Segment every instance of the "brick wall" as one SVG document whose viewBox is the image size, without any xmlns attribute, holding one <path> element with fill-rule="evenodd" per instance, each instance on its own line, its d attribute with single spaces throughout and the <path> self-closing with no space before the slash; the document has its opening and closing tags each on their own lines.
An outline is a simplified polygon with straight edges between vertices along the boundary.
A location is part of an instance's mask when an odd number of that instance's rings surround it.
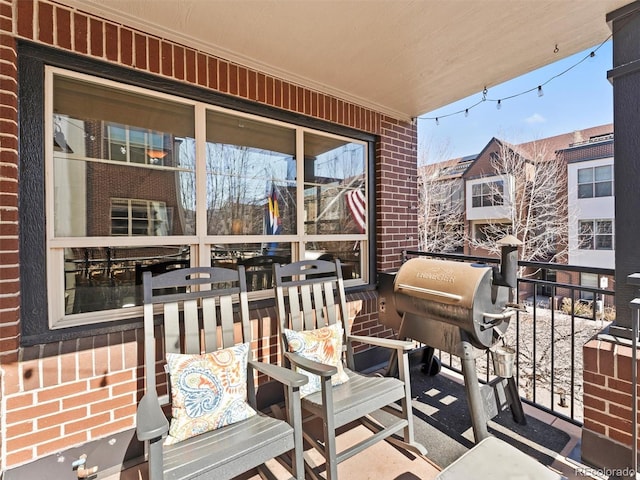
<svg viewBox="0 0 640 480">
<path fill-rule="evenodd" d="M 632 404 L 631 393 L 631 358 L 632 352 L 630 347 L 605 340 L 593 339 L 584 346 L 584 428 L 607 437 L 622 444 L 631 446 L 632 442 L 631 411 Z"/>
<path fill-rule="evenodd" d="M 0 361 L 15 361 L 17 357 L 19 330 L 18 324 L 19 316 L 19 271 L 18 248 L 18 194 L 17 85 L 16 52 L 14 39 L 10 33 L 12 21 L 11 1 L 0 0 Z"/>
<path fill-rule="evenodd" d="M 17 96 L 15 39 L 19 38 L 198 86 L 377 135 L 380 139 L 376 153 L 377 229 L 378 269 L 383 270 L 399 266 L 402 249 L 417 246 L 416 147 L 416 126 L 326 94 L 308 89 L 182 45 L 66 7 L 63 2 L 0 0 L 0 334 L 1 410 L 0 419 L 2 470 L 96 439 L 133 428 L 135 408 L 142 389 L 141 331 L 129 331 L 23 348 L 19 347 L 20 320 L 29 312 L 20 312 L 19 263 Z M 350 296 L 354 319 L 353 333 L 387 336 L 392 332 L 378 324 L 376 292 L 362 292 Z M 252 313 L 259 335 L 259 353 L 266 360 L 277 361 L 277 346 L 273 311 L 259 310 Z"/>
<path fill-rule="evenodd" d="M 381 137 L 376 153 L 378 161 L 376 175 L 377 208 L 376 245 L 378 257 L 378 270 L 383 271 L 399 266 L 403 249 L 417 249 L 418 244 L 417 229 L 417 138 L 417 131 L 414 125 L 403 123 L 387 117 L 382 117 L 380 132 Z"/>
<path fill-rule="evenodd" d="M 18 158 L 17 149 L 18 145 L 17 134 L 17 77 L 15 41 L 10 33 L 13 16 L 10 1 L 0 0 L 0 364 L 17 361 L 19 341 L 19 271 L 18 248 Z M 4 411 L 6 395 L 4 389 L 0 388 L 0 412 Z M 0 438 L 0 452 L 4 458 L 6 450 L 6 440 L 3 434 Z M 5 384 L 6 373 L 0 368 L 0 387 Z M 0 431 L 4 431 L 4 422 L 0 416 Z"/>
</svg>

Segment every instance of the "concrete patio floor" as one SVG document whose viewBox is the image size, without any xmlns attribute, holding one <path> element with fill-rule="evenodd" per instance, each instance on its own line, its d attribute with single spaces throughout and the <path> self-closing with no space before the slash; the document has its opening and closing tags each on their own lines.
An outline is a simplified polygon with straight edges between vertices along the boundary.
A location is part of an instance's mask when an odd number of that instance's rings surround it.
<svg viewBox="0 0 640 480">
<path fill-rule="evenodd" d="M 427 377 L 421 373 L 418 366 L 413 366 L 412 374 L 414 421 L 416 437 L 428 450 L 426 458 L 416 457 L 402 452 L 385 442 L 381 442 L 339 465 L 340 478 L 352 480 L 433 480 L 440 471 L 474 446 L 473 433 L 466 404 L 463 385 L 460 376 L 447 370 L 434 377 Z M 591 478 L 602 480 L 607 477 L 589 476 L 592 472 L 579 462 L 579 454 L 581 431 L 579 427 L 529 405 L 523 404 L 528 425 L 514 424 L 509 411 L 502 412 L 499 416 L 489 421 L 489 432 L 507 442 L 572 480 Z M 110 480 L 144 480 L 148 479 L 145 463 L 120 473 L 103 478 Z M 338 444 L 344 446 L 369 433 L 365 427 L 358 426 L 338 436 Z M 286 471 L 274 461 L 270 465 L 279 478 L 289 478 Z M 250 473 L 234 480 L 259 480 L 259 475 Z M 306 452 L 312 456 L 316 452 Z"/>
</svg>

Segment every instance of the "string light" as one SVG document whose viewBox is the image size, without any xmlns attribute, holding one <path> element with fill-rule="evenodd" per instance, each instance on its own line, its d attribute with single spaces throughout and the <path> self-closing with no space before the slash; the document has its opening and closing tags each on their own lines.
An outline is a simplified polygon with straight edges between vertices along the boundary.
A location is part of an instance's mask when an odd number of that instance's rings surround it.
<svg viewBox="0 0 640 480">
<path fill-rule="evenodd" d="M 496 102 L 496 109 L 501 109 L 503 100 L 508 100 L 536 91 L 539 98 L 544 95 L 543 87 L 555 79 L 565 74 L 582 63 L 587 59 L 595 57 L 597 51 L 612 38 L 612 34 L 587 55 L 574 64 L 563 71 L 553 76 L 546 81 L 530 89 L 499 99 L 494 99 L 488 98 L 488 88 L 486 85 L 482 91 L 482 96 L 480 100 L 473 104 L 460 110 L 445 114 L 440 115 L 437 117 L 417 116 L 417 120 L 435 120 L 436 125 L 439 125 L 441 119 L 464 113 L 464 117 L 468 117 L 470 110 L 485 102 Z M 556 43 L 553 53 L 559 53 L 559 48 Z"/>
</svg>

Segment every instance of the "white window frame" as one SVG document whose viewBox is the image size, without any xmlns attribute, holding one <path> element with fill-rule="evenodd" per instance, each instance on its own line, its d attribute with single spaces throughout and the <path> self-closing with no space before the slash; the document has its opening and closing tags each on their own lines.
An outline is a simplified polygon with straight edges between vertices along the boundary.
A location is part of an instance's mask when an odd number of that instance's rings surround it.
<svg viewBox="0 0 640 480">
<path fill-rule="evenodd" d="M 578 219 L 578 249 L 585 251 L 613 251 L 615 248 L 615 223 L 613 219 Z M 582 248 L 581 236 L 582 237 L 587 235 L 582 232 L 582 224 L 590 223 L 591 229 L 590 235 L 592 248 Z M 611 248 L 597 248 L 597 236 L 611 236 Z M 609 222 L 611 225 L 611 233 L 598 233 L 597 228 L 598 222 Z"/>
<path fill-rule="evenodd" d="M 124 236 L 126 237 L 137 236 L 134 231 L 134 222 L 138 219 L 134 213 L 136 209 L 134 203 L 143 204 L 146 211 L 146 217 L 139 217 L 146 222 L 146 235 L 141 236 L 148 236 L 151 231 L 155 230 L 158 223 L 162 223 L 168 226 L 168 219 L 166 203 L 163 201 L 158 201 L 142 199 L 122 198 L 113 197 L 111 200 L 111 236 Z M 114 233 L 114 220 L 121 217 L 114 217 L 114 201 L 124 205 L 127 210 L 126 218 L 127 222 L 127 234 Z M 155 206 L 163 213 L 164 219 L 154 220 L 151 214 Z"/>
<path fill-rule="evenodd" d="M 607 164 L 605 165 L 599 165 L 590 167 L 578 168 L 576 173 L 577 191 L 577 199 L 598 198 L 605 198 L 614 196 L 614 173 L 612 164 Z M 603 181 L 596 181 L 595 175 L 596 169 L 603 169 L 608 168 L 611 172 L 611 179 Z M 611 184 L 611 195 L 596 195 L 596 185 L 607 183 Z M 580 182 L 579 180 L 581 171 L 585 171 L 589 169 L 592 173 L 592 180 L 588 182 Z M 585 185 L 591 185 L 591 195 L 584 196 L 580 195 L 580 187 Z"/>
<path fill-rule="evenodd" d="M 192 266 L 209 266 L 211 258 L 211 247 L 215 244 L 259 243 L 265 241 L 265 235 L 219 236 L 207 234 L 206 212 L 203 208 L 196 210 L 196 231 L 194 235 L 168 236 L 136 236 L 70 237 L 56 236 L 54 229 L 54 184 L 53 167 L 54 151 L 53 142 L 45 140 L 45 177 L 47 276 L 49 329 L 57 329 L 141 317 L 142 306 L 65 315 L 65 277 L 64 252 L 66 248 L 172 246 L 189 245 Z M 362 145 L 364 149 L 364 186 L 369 185 L 369 150 L 368 142 L 346 136 L 338 135 L 252 114 L 244 113 L 203 102 L 158 92 L 52 66 L 45 66 L 44 138 L 48 140 L 54 137 L 53 112 L 53 76 L 59 75 L 112 87 L 131 92 L 193 106 L 195 114 L 196 160 L 197 205 L 206 205 L 205 173 L 206 129 L 205 121 L 206 111 L 215 110 L 257 121 L 291 128 L 296 134 L 297 205 L 304 205 L 304 133 L 310 133 Z M 291 244 L 292 261 L 305 257 L 306 243 L 334 241 L 360 242 L 360 279 L 345 279 L 346 286 L 367 284 L 370 280 L 369 261 L 370 253 L 368 220 L 364 233 L 321 235 L 307 235 L 304 231 L 305 210 L 299 206 L 297 210 L 297 233 L 278 235 L 277 242 Z M 250 293 L 252 299 L 271 297 L 273 293 L 264 290 Z M 373 192 L 364 192 L 369 206 L 373 204 Z M 98 159 L 99 162 L 112 162 Z"/>
<path fill-rule="evenodd" d="M 503 206 L 505 203 L 505 183 L 503 179 L 499 179 L 481 183 L 476 183 L 471 186 L 471 204 L 472 208 L 495 207 Z M 480 205 L 474 205 L 474 198 L 480 198 Z M 474 189 L 480 188 L 480 194 L 478 195 L 474 194 Z M 494 201 L 497 195 L 499 199 L 498 203 Z M 483 191 L 488 188 L 488 193 Z M 485 203 L 484 199 L 488 199 L 487 203 Z"/>
</svg>

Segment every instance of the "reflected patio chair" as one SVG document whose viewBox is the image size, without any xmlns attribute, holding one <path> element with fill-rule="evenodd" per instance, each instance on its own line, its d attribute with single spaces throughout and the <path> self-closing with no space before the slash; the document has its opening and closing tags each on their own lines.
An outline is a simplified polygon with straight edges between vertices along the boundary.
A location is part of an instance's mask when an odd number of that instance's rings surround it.
<svg viewBox="0 0 640 480">
<path fill-rule="evenodd" d="M 299 389 L 307 381 L 306 377 L 279 366 L 253 361 L 251 353 L 253 347 L 244 272 L 241 266 L 237 270 L 203 267 L 174 270 L 153 277 L 150 271 L 143 274 L 144 293 L 145 369 L 146 390 L 137 410 L 137 437 L 148 444 L 149 479 L 153 480 L 170 479 L 230 479 L 256 468 L 265 476 L 269 475 L 264 462 L 276 457 L 293 472 L 293 478 L 300 479 L 304 476 Z M 257 412 L 254 374 L 256 370 L 286 385 L 287 411 L 289 422 Z M 162 410 L 161 395 L 168 388 L 172 405 L 170 424 Z M 155 380 L 165 377 L 162 368 L 169 372 L 167 385 Z M 240 322 L 234 324 L 236 315 Z"/>
<path fill-rule="evenodd" d="M 377 442 L 385 439 L 418 455 L 426 454 L 425 448 L 414 440 L 408 354 L 413 347 L 412 342 L 351 335 L 340 261 L 305 260 L 290 264 L 273 266 L 279 330 L 285 365 L 313 375 L 301 392 L 304 417 L 303 435 L 325 458 L 326 479 L 336 480 L 338 464 Z M 364 375 L 354 371 L 353 342 L 389 348 L 396 353 L 398 378 Z M 372 434 L 357 444 L 341 452 L 336 452 L 336 430 L 357 420 L 372 430 Z M 319 418 L 322 422 L 322 434 L 320 439 L 310 423 Z M 320 466 L 307 465 L 308 472 L 319 477 Z M 370 416 L 381 410 L 393 414 Z"/>
<path fill-rule="evenodd" d="M 271 255 L 262 255 L 251 257 L 237 261 L 244 266 L 247 280 L 248 291 L 256 291 L 269 289 L 273 288 L 273 263 L 287 263 L 291 260 L 287 257 Z"/>
</svg>

